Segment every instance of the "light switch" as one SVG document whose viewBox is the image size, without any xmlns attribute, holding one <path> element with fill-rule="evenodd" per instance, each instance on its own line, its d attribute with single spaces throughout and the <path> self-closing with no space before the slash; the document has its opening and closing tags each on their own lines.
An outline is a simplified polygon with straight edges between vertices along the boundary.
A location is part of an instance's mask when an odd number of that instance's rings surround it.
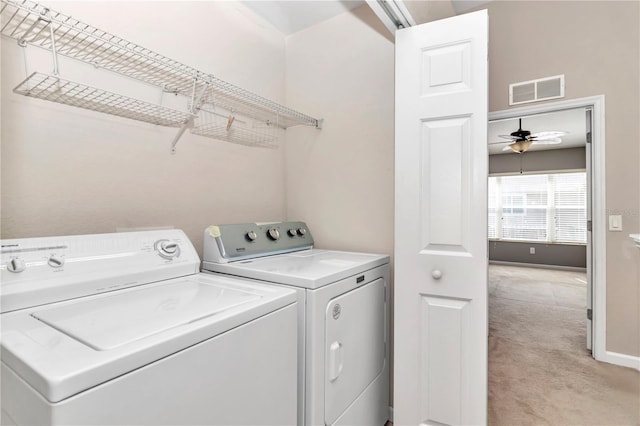
<svg viewBox="0 0 640 426">
<path fill-rule="evenodd" d="M 620 215 L 610 215 L 609 218 L 609 231 L 622 231 L 622 216 Z"/>
</svg>

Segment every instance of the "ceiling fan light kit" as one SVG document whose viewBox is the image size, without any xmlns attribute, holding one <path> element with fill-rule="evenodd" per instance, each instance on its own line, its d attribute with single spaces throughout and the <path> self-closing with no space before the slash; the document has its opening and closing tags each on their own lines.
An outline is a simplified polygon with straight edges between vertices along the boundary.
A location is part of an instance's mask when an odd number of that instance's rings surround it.
<svg viewBox="0 0 640 426">
<path fill-rule="evenodd" d="M 504 151 L 508 150 L 512 150 L 514 152 L 521 154 L 525 152 L 531 146 L 532 142 L 531 140 L 519 140 L 510 144 L 502 150 Z"/>
<path fill-rule="evenodd" d="M 522 130 L 522 117 L 519 120 L 519 129 L 508 135 L 498 135 L 501 137 L 512 141 L 510 144 L 503 148 L 503 151 L 511 151 L 522 154 L 530 148 L 532 144 L 558 144 L 562 142 L 562 138 L 558 137 L 568 134 L 564 131 L 544 131 L 532 134 L 529 130 Z"/>
</svg>

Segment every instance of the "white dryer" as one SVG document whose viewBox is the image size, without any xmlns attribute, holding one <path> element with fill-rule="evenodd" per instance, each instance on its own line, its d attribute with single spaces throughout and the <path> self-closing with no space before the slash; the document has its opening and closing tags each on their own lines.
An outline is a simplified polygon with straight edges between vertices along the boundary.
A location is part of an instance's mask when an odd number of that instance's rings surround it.
<svg viewBox="0 0 640 426">
<path fill-rule="evenodd" d="M 1 293 L 1 390 L 2 424 L 79 425 L 205 425 L 286 425 L 296 423 L 296 364 L 297 360 L 296 295 L 294 291 L 248 280 L 199 273 L 199 257 L 183 231 L 166 230 L 93 235 L 2 240 Z"/>
<path fill-rule="evenodd" d="M 203 271 L 270 282 L 275 285 L 295 289 L 298 296 L 299 343 L 298 402 L 298 425 L 340 425 L 383 426 L 389 418 L 389 344 L 388 339 L 389 315 L 389 256 L 382 255 L 313 249 L 313 238 L 304 222 L 241 224 L 210 226 L 204 232 Z"/>
</svg>

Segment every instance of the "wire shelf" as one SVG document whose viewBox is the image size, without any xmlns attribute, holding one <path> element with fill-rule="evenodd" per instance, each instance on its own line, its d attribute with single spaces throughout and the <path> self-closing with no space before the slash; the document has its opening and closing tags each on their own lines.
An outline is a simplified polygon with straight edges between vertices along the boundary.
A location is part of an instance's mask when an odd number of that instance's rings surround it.
<svg viewBox="0 0 640 426">
<path fill-rule="evenodd" d="M 25 96 L 32 97 L 99 112 L 159 125 L 171 127 L 180 127 L 191 118 L 191 114 L 106 91 L 77 83 L 61 79 L 59 77 L 35 72 L 15 88 L 14 92 Z"/>
<path fill-rule="evenodd" d="M 195 119 L 193 127 L 191 129 L 191 133 L 198 135 L 229 142 L 249 146 L 269 148 L 276 148 L 282 129 L 274 125 L 269 125 L 243 117 L 238 117 L 232 114 L 225 115 L 219 112 L 208 110 L 201 110 Z"/>
<path fill-rule="evenodd" d="M 295 125 L 305 125 L 319 128 L 322 121 L 289 108 L 157 53 L 29 0 L 1 0 L 1 34 L 16 39 L 21 44 L 28 44 L 51 50 L 63 55 L 161 87 L 166 91 L 193 97 L 193 93 L 200 93 L 206 86 L 206 95 L 205 102 L 215 105 L 219 105 L 230 111 L 237 112 L 265 123 L 283 128 Z"/>
</svg>

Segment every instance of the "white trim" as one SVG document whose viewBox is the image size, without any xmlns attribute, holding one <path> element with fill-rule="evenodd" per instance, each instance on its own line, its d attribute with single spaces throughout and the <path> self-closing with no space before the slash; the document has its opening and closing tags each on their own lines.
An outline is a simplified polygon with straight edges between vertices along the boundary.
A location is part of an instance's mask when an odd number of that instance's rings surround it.
<svg viewBox="0 0 640 426">
<path fill-rule="evenodd" d="M 632 368 L 640 371 L 640 357 L 633 356 L 614 352 L 606 351 L 604 359 L 600 360 L 601 361 L 621 366 L 626 367 Z"/>
<path fill-rule="evenodd" d="M 393 423 L 393 406 L 389 406 L 388 408 L 389 412 L 389 416 L 388 414 L 389 419 L 388 420 Z"/>
<path fill-rule="evenodd" d="M 503 172 L 489 173 L 489 177 L 506 176 L 534 175 L 548 174 L 552 174 L 571 173 L 585 172 L 586 171 L 585 167 L 580 169 L 573 169 L 551 170 L 530 171 L 516 172 Z"/>
<path fill-rule="evenodd" d="M 558 265 L 538 264 L 518 262 L 503 261 L 493 260 L 489 260 L 489 264 L 508 266 L 525 267 L 532 268 L 545 269 L 558 270 L 578 272 L 586 272 L 586 268 L 580 267 L 575 267 Z"/>
<path fill-rule="evenodd" d="M 518 243 L 529 244 L 550 245 L 573 246 L 586 246 L 586 243 L 579 243 L 557 242 L 551 242 L 531 240 L 503 239 L 505 238 L 488 238 L 488 242 L 495 242 Z"/>
<path fill-rule="evenodd" d="M 606 215 L 605 166 L 605 99 L 604 95 L 555 102 L 529 107 L 523 107 L 488 113 L 489 121 L 578 108 L 592 108 L 592 201 L 593 205 L 592 214 L 593 230 L 592 234 L 593 308 L 593 355 L 596 360 L 617 364 L 622 361 L 621 357 L 609 356 L 606 350 L 606 232 L 607 228 Z"/>
</svg>

